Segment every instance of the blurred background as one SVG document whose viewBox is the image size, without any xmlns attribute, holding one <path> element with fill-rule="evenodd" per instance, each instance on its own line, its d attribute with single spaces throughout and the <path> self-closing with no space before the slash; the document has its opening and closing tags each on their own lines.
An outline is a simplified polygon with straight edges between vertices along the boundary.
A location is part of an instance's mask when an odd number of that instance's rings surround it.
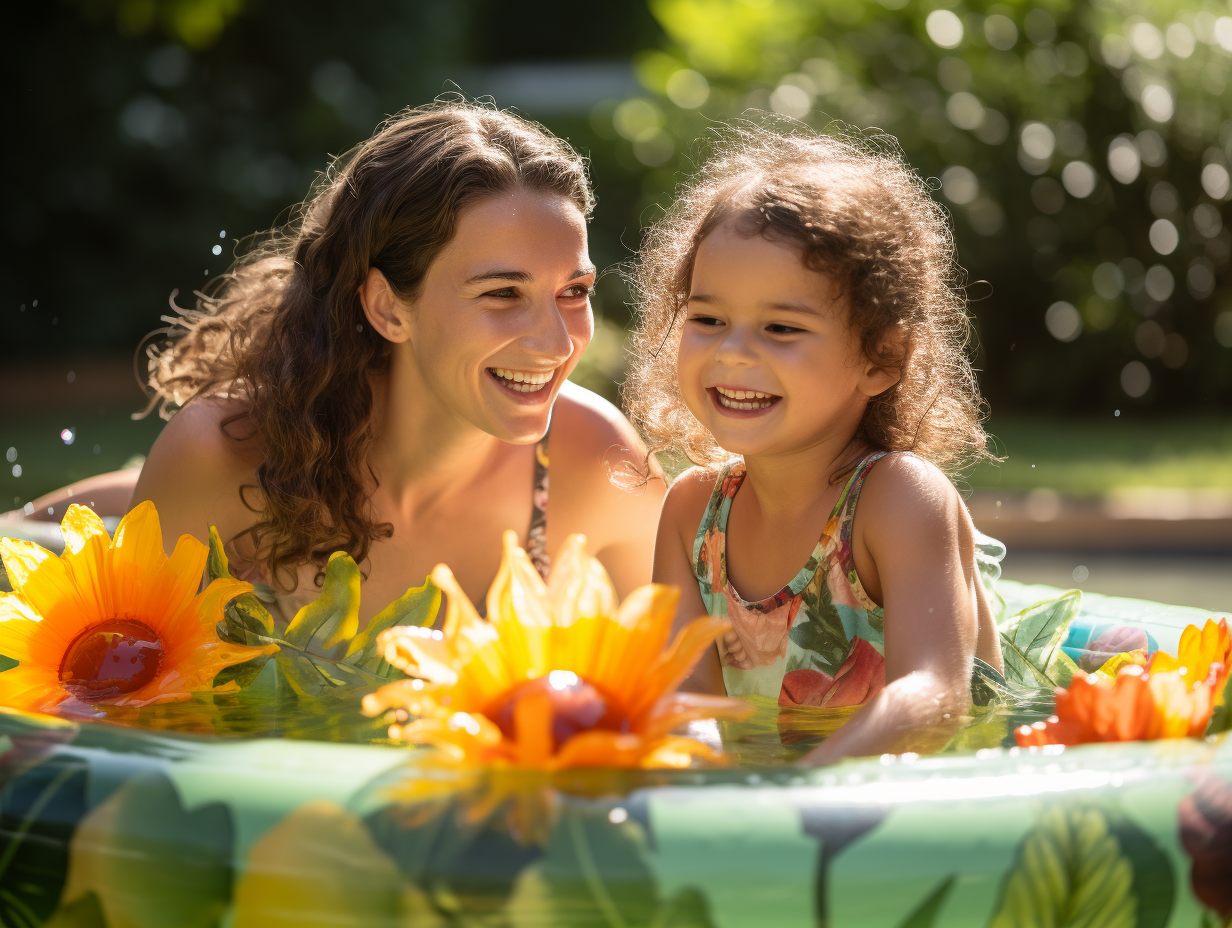
<svg viewBox="0 0 1232 928">
<path fill-rule="evenodd" d="M 140 343 L 169 311 L 229 265 L 242 238 L 284 219 L 329 159 L 368 137 L 385 115 L 453 89 L 511 106 L 568 139 L 589 158 L 600 201 L 592 229 L 592 256 L 606 273 L 596 294 L 597 338 L 574 378 L 616 400 L 629 297 L 616 271 L 705 149 L 708 127 L 756 108 L 825 128 L 834 121 L 893 134 L 951 215 L 979 334 L 975 350 L 1001 463 L 969 475 L 970 504 L 979 526 L 1010 544 L 1006 574 L 1018 579 L 1232 610 L 1232 296 L 1229 167 L 1232 153 L 1232 7 L 1227 0 L 1014 0 L 622 0 L 600 4 L 541 0 L 373 0 L 342 7 L 319 0 L 51 0 L 10 8 L 3 68 L 10 108 L 0 289 L 0 509 L 21 508 L 44 492 L 101 471 L 139 462 L 163 423 L 130 417 L 145 404 L 133 370 Z"/>
</svg>

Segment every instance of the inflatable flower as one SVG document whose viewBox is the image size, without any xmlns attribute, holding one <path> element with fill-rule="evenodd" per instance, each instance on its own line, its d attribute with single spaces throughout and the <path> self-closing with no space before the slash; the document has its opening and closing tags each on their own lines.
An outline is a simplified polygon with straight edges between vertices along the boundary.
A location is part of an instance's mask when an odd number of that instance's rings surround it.
<svg viewBox="0 0 1232 928">
<path fill-rule="evenodd" d="M 248 583 L 219 578 L 198 594 L 208 548 L 188 535 L 181 537 L 170 559 L 164 553 L 158 515 L 152 503 L 144 501 L 122 520 L 112 541 L 97 514 L 82 505 L 70 505 L 61 526 L 66 548 L 64 556 L 55 555 L 30 541 L 0 538 L 0 555 L 15 593 L 0 593 L 0 652 L 19 662 L 17 666 L 0 674 L 0 705 L 45 713 L 72 697 L 85 703 L 135 707 L 189 699 L 193 693 L 212 690 L 214 677 L 224 668 L 277 649 L 247 647 L 220 641 L 215 628 L 228 601 L 252 589 Z"/>
<path fill-rule="evenodd" d="M 675 588 L 652 584 L 636 590 L 620 606 L 603 566 L 586 554 L 582 535 L 569 538 L 546 587 L 512 532 L 507 532 L 502 565 L 487 597 L 487 620 L 481 618 L 446 566 L 440 564 L 431 576 L 448 598 L 442 630 L 403 626 L 385 631 L 378 640 L 387 661 L 414 678 L 387 684 L 364 700 L 367 714 L 391 713 L 390 737 L 436 746 L 456 762 L 548 770 L 590 766 L 627 767 L 684 767 L 696 756 L 716 759 L 715 751 L 694 739 L 670 734 L 682 724 L 696 719 L 746 716 L 752 708 L 738 700 L 674 692 L 702 653 L 726 627 L 724 620 L 697 618 L 667 644 L 679 592 Z"/>
<path fill-rule="evenodd" d="M 1226 619 L 1222 619 L 1217 623 L 1212 619 L 1208 619 L 1201 630 L 1195 625 L 1186 626 L 1181 636 L 1176 657 L 1160 651 L 1155 652 L 1148 666 L 1149 672 L 1155 674 L 1162 672 L 1181 672 L 1193 686 L 1201 685 L 1211 673 L 1212 666 L 1216 667 L 1215 688 L 1217 696 L 1221 695 L 1232 665 L 1232 640 Z"/>
<path fill-rule="evenodd" d="M 1207 678 L 1197 686 L 1191 686 L 1185 676 L 1176 672 L 1147 673 L 1141 666 L 1130 665 L 1121 669 L 1114 680 L 1077 673 L 1068 689 L 1057 689 L 1056 714 L 1047 720 L 1018 728 L 1015 733 L 1017 744 L 1022 747 L 1055 744 L 1073 745 L 1092 742 L 1127 741 L 1202 736 L 1214 710 L 1218 665 L 1213 666 Z"/>
</svg>

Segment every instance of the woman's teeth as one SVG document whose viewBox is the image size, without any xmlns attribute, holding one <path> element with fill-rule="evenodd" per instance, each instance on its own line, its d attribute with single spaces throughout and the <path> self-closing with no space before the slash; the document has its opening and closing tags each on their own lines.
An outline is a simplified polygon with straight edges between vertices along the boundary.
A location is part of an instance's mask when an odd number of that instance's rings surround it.
<svg viewBox="0 0 1232 928">
<path fill-rule="evenodd" d="M 779 397 L 774 395 L 756 391 L 732 390 L 722 387 L 715 387 L 720 402 L 724 407 L 741 410 L 749 410 L 767 408 Z"/>
<path fill-rule="evenodd" d="M 541 391 L 552 379 L 555 372 L 533 372 L 491 368 L 489 370 L 508 388 L 517 392 L 527 393 Z"/>
</svg>

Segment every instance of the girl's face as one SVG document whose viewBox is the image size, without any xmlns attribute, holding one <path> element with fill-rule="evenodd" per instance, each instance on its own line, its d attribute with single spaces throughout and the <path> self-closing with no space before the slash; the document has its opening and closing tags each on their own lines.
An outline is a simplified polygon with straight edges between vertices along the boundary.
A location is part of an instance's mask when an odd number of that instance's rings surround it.
<svg viewBox="0 0 1232 928">
<path fill-rule="evenodd" d="M 586 218 L 567 197 L 515 189 L 478 202 L 460 213 L 455 235 L 430 266 L 417 299 L 396 314 L 404 325 L 382 334 L 400 343 L 394 351 L 410 353 L 417 376 L 416 390 L 428 393 L 423 399 L 502 440 L 515 443 L 536 442 L 546 431 L 553 401 L 593 336 L 590 294 L 596 271 L 588 256 Z"/>
<path fill-rule="evenodd" d="M 803 450 L 833 435 L 855 431 L 869 398 L 892 385 L 898 376 L 869 363 L 848 324 L 849 302 L 829 276 L 805 268 L 797 245 L 741 234 L 727 221 L 719 225 L 698 247 L 678 358 L 678 375 L 684 402 L 725 451 L 747 455 Z"/>
</svg>

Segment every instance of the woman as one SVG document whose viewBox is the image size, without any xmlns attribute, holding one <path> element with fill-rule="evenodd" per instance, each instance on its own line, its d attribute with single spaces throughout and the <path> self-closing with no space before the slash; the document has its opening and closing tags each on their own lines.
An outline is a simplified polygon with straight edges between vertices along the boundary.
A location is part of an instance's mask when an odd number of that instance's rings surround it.
<svg viewBox="0 0 1232 928">
<path fill-rule="evenodd" d="M 644 461 L 635 433 L 615 407 L 565 381 L 593 336 L 589 296 L 596 272 L 588 257 L 586 221 L 594 202 L 583 162 L 567 144 L 514 115 L 465 103 L 439 103 L 404 111 L 322 177 L 295 224 L 240 261 L 150 365 L 154 402 L 177 412 L 154 443 L 130 501 L 156 503 L 168 551 L 184 532 L 205 540 L 212 524 L 226 541 L 234 573 L 269 585 L 286 619 L 317 594 L 324 563 L 332 551 L 347 550 L 363 570 L 361 623 L 446 561 L 469 596 L 480 603 L 498 568 L 503 530 L 516 528 L 541 569 L 568 533 L 582 532 L 622 593 L 648 581 L 662 487 L 656 481 L 631 494 L 613 485 L 613 473 Z"/>
</svg>

